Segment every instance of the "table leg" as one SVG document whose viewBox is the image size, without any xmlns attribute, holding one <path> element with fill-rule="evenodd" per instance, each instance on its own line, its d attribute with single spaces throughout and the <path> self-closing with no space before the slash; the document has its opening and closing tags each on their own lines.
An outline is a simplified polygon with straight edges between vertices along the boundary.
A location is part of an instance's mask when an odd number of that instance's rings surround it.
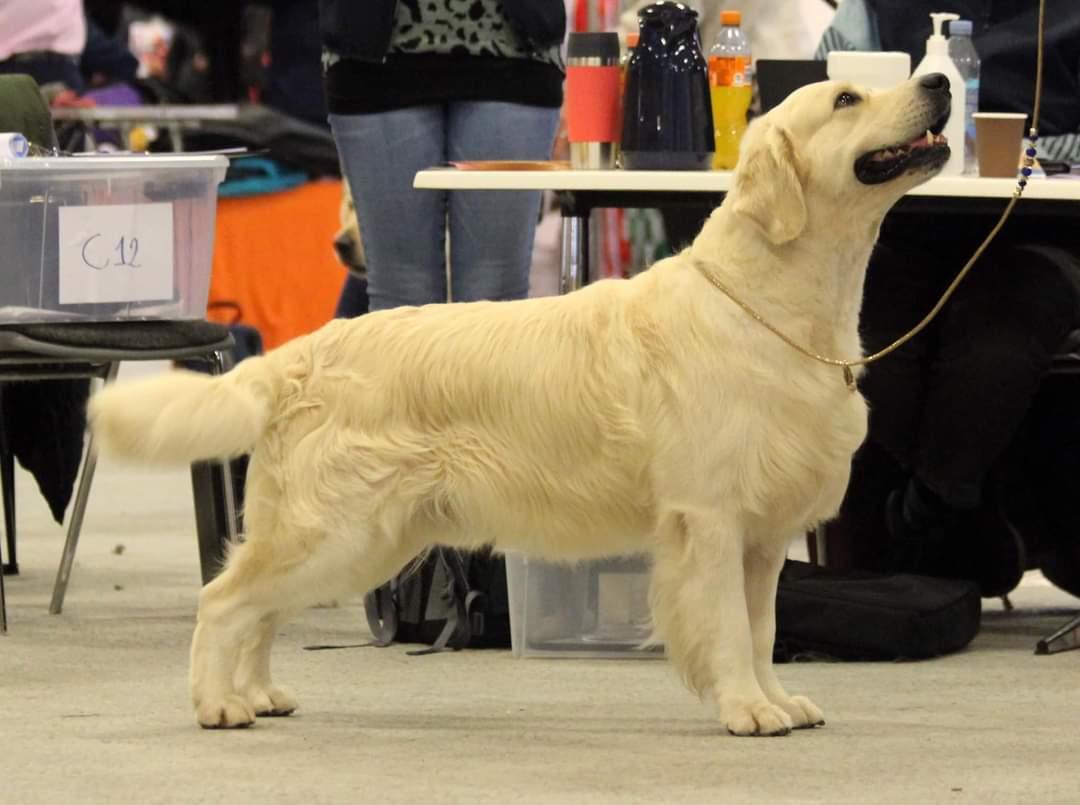
<svg viewBox="0 0 1080 805">
<path fill-rule="evenodd" d="M 563 223 L 560 274 L 560 295 L 574 291 L 588 283 L 589 279 L 589 212 L 583 214 L 564 214 Z"/>
<path fill-rule="evenodd" d="M 179 122 L 168 125 L 172 148 L 173 152 L 184 152 L 184 138 L 182 126 Z"/>
</svg>

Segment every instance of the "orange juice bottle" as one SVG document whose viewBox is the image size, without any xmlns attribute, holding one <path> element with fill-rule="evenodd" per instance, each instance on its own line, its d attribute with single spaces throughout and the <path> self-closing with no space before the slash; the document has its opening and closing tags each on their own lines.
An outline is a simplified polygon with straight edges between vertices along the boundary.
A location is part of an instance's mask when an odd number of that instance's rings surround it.
<svg viewBox="0 0 1080 805">
<path fill-rule="evenodd" d="M 752 72 L 750 46 L 741 29 L 741 13 L 737 11 L 722 11 L 721 16 L 722 28 L 715 44 L 710 50 L 708 60 L 709 80 L 715 139 L 714 169 L 733 169 L 738 159 L 739 144 L 747 125 L 747 114 L 752 101 Z"/>
</svg>

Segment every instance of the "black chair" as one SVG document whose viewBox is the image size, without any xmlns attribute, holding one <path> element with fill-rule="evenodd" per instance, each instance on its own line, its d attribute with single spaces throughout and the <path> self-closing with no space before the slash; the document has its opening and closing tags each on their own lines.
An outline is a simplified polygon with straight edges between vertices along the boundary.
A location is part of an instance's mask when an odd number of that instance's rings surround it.
<svg viewBox="0 0 1080 805">
<path fill-rule="evenodd" d="M 56 379 L 98 378 L 107 383 L 114 379 L 121 361 L 165 360 L 206 363 L 213 374 L 224 373 L 231 365 L 232 337 L 226 327 L 201 320 L 184 321 L 146 321 L 90 323 L 32 324 L 0 327 L 0 382 L 11 382 Z M 209 581 L 217 573 L 226 540 L 236 538 L 237 519 L 230 465 L 225 463 L 219 465 L 201 464 L 192 467 L 192 480 L 196 503 L 197 526 L 203 582 Z M 67 535 L 50 606 L 50 613 L 61 613 L 97 461 L 92 441 L 88 438 L 77 490 L 68 524 Z M 13 461 L 9 453 L 0 456 L 9 563 L 16 565 Z M 0 592 L 0 620 L 5 620 L 3 598 Z"/>
<path fill-rule="evenodd" d="M 86 378 L 114 379 L 121 361 L 163 360 L 205 363 L 214 374 L 231 368 L 233 340 L 227 327 L 200 320 L 0 324 L 0 396 L 8 383 L 45 380 L 70 381 L 50 388 L 74 396 L 80 409 L 87 396 Z M 236 537 L 238 530 L 231 466 L 227 463 L 200 463 L 191 468 L 203 582 L 209 581 L 218 572 L 226 540 Z M 55 147 L 51 117 L 35 82 L 27 76 L 4 75 L 0 77 L 0 131 L 19 131 L 38 146 Z M 61 612 L 96 464 L 92 441 L 88 441 L 50 609 L 53 614 Z M 6 439 L 0 439 L 0 486 L 3 494 L 7 555 L 6 565 L 0 551 L 0 565 L 17 573 L 14 483 L 14 459 Z M 7 616 L 2 575 L 0 571 L 0 633 L 6 632 Z M 48 387 L 42 387 L 40 405 L 50 405 Z M 6 434 L 7 423 L 0 421 L 0 434 Z M 76 432 L 62 438 L 80 438 Z"/>
</svg>

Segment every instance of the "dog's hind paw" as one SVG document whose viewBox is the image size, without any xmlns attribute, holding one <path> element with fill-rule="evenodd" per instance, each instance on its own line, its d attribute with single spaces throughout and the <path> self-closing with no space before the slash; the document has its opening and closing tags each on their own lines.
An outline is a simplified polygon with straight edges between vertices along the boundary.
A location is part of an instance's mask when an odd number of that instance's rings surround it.
<svg viewBox="0 0 1080 805">
<path fill-rule="evenodd" d="M 722 707 L 722 721 L 730 733 L 740 736 L 786 736 L 793 728 L 793 721 L 790 715 L 779 707 L 766 700 L 746 703 L 733 703 Z"/>
<path fill-rule="evenodd" d="M 258 717 L 276 717 L 289 715 L 297 709 L 298 703 L 295 697 L 285 688 L 273 686 L 265 688 L 258 688 L 254 687 L 243 690 L 241 694 Z"/>
<path fill-rule="evenodd" d="M 794 729 L 814 728 L 825 724 L 825 719 L 821 710 L 811 701 L 807 697 L 797 695 L 791 697 L 784 702 L 779 703 L 781 707 L 788 713 L 792 720 Z"/>
<path fill-rule="evenodd" d="M 234 694 L 230 694 L 220 701 L 203 701 L 196 707 L 196 716 L 199 724 L 205 729 L 219 729 L 244 728 L 252 725 L 255 720 L 255 712 L 249 703 L 239 696 Z"/>
</svg>

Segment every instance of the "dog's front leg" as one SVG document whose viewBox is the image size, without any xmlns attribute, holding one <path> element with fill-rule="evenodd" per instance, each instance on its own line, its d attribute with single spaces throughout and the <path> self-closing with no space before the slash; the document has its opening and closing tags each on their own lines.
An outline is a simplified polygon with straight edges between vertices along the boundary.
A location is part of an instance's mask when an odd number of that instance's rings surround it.
<svg viewBox="0 0 1080 805">
<path fill-rule="evenodd" d="M 654 622 L 672 660 L 690 687 L 702 696 L 715 695 L 721 721 L 730 732 L 739 735 L 783 735 L 793 727 L 791 717 L 767 698 L 755 675 L 752 638 L 745 591 L 742 541 L 737 529 L 726 524 L 721 514 L 713 511 L 672 511 L 662 516 L 655 559 L 651 597 Z"/>
<path fill-rule="evenodd" d="M 821 710 L 804 696 L 789 696 L 778 679 L 773 666 L 773 655 L 776 626 L 776 600 L 778 580 L 785 558 L 784 549 L 769 549 L 748 551 L 745 556 L 747 606 L 749 614 L 753 644 L 754 668 L 759 683 L 769 700 L 783 709 L 791 718 L 795 728 L 815 727 L 825 723 Z"/>
</svg>

